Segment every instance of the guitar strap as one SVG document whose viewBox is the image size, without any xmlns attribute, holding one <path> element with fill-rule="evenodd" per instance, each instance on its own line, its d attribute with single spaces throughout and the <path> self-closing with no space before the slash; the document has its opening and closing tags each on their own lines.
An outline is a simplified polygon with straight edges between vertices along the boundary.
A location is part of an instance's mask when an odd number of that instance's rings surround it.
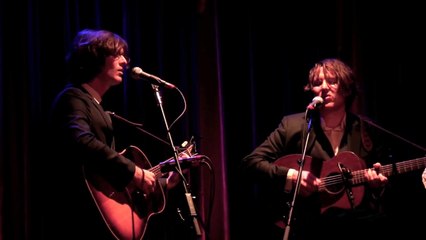
<svg viewBox="0 0 426 240">
<path fill-rule="evenodd" d="M 86 83 L 84 83 L 78 88 L 82 91 L 89 96 L 90 99 L 93 104 L 97 109 L 102 116 L 106 123 L 110 131 L 113 131 L 113 124 L 111 118 L 108 113 L 109 112 L 104 111 L 103 107 L 101 104 L 101 98 L 97 92 Z M 114 150 L 115 150 L 115 138 L 113 135 L 110 147 Z"/>
<path fill-rule="evenodd" d="M 368 124 L 365 120 L 364 122 L 364 118 L 360 116 L 359 119 L 360 119 L 360 123 L 361 141 L 363 145 L 363 146 L 369 153 L 373 148 L 373 143 L 371 139 L 369 134 L 368 133 L 367 129 L 369 125 Z"/>
<path fill-rule="evenodd" d="M 105 116 L 106 120 L 109 124 L 111 128 L 112 130 L 113 128 L 113 123 L 111 118 L 109 114 L 107 113 L 109 112 L 104 111 L 103 113 Z M 110 146 L 114 151 L 115 149 L 115 137 L 113 134 L 112 139 L 111 146 Z"/>
</svg>

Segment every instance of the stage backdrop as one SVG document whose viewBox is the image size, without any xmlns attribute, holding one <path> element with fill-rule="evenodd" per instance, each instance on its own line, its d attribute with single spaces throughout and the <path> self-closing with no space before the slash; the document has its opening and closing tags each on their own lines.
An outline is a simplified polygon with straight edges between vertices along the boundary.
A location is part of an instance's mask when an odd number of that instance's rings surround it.
<svg viewBox="0 0 426 240">
<path fill-rule="evenodd" d="M 202 226 L 204 239 L 221 240 L 248 238 L 246 229 L 256 229 L 250 224 L 255 215 L 256 192 L 240 178 L 238 166 L 241 160 L 275 128 L 283 115 L 303 111 L 310 100 L 303 93 L 309 70 L 315 62 L 324 58 L 337 57 L 351 65 L 362 82 L 362 94 L 353 110 L 366 115 L 391 132 L 390 139 L 395 139 L 395 134 L 408 140 L 400 144 L 412 150 L 414 145 L 426 147 L 424 112 L 426 49 L 424 29 L 425 16 L 420 4 L 403 1 L 376 3 L 347 0 L 321 1 L 254 1 L 195 0 L 184 1 L 162 0 L 151 1 L 115 0 L 71 0 L 43 2 L 32 0 L 22 1 L 0 1 L 0 239 L 41 239 L 47 229 L 43 226 L 41 202 L 46 201 L 40 193 L 46 189 L 57 190 L 59 180 L 46 185 L 40 181 L 42 159 L 49 154 L 49 140 L 44 139 L 48 111 L 54 95 L 64 86 L 64 59 L 73 38 L 78 31 L 85 28 L 100 28 L 114 31 L 127 39 L 130 47 L 131 67 L 137 66 L 178 86 L 179 91 L 162 89 L 161 93 L 168 122 L 172 127 L 170 132 L 175 146 L 193 138 L 199 153 L 208 156 L 213 164 L 210 168 L 203 166 L 191 169 L 191 191 Z M 142 123 L 144 132 L 116 124 L 120 130 L 118 144 L 123 148 L 131 144 L 141 147 L 153 164 L 172 156 L 161 112 L 150 84 L 145 81 L 134 81 L 127 74 L 123 84 L 114 88 L 104 99 L 105 108 L 132 121 Z M 398 229 L 408 232 L 420 231 L 410 225 L 425 214 L 425 191 L 420 181 L 420 173 L 415 172 L 400 184 L 392 206 L 399 222 L 404 218 L 404 224 Z M 182 192 L 178 192 L 168 205 L 171 212 L 183 207 Z M 424 151 L 410 150 L 414 157 L 424 155 Z M 181 233 L 180 229 L 169 229 Z"/>
</svg>

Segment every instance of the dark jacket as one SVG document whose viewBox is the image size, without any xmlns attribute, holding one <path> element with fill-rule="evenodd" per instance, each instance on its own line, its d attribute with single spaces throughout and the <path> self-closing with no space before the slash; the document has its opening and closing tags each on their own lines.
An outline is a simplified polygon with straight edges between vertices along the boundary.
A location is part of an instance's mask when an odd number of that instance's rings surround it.
<svg viewBox="0 0 426 240">
<path fill-rule="evenodd" d="M 88 176 L 94 175 L 101 176 L 116 190 L 121 191 L 129 184 L 133 177 L 135 169 L 134 162 L 115 151 L 113 129 L 110 117 L 86 90 L 79 86 L 69 85 L 57 96 L 53 104 L 49 126 L 52 145 L 49 149 L 44 175 L 46 187 L 45 204 L 44 230 L 46 239 L 114 239 L 102 218 L 88 189 L 86 181 Z"/>
<path fill-rule="evenodd" d="M 345 183 L 352 181 L 351 177 L 354 170 L 359 170 L 371 167 L 373 163 L 383 160 L 381 140 L 376 132 L 356 115 L 348 113 L 346 119 L 346 125 L 340 146 L 339 153 L 335 156 L 330 143 L 322 129 L 318 113 L 312 112 L 312 125 L 306 150 L 306 156 L 303 169 L 309 170 L 316 176 L 321 178 L 325 184 L 324 190 L 305 198 L 298 196 L 296 198 L 291 231 L 299 239 L 319 238 L 321 230 L 327 233 L 323 237 L 330 237 L 331 231 L 325 230 L 329 225 L 332 229 L 339 228 L 337 223 L 350 227 L 343 222 L 368 218 L 379 213 L 379 209 L 376 192 L 370 190 L 362 184 L 355 187 L 345 187 Z M 299 170 L 299 163 L 301 159 L 304 145 L 307 134 L 307 121 L 303 112 L 284 117 L 276 129 L 262 143 L 243 159 L 241 167 L 248 180 L 256 184 L 259 198 L 259 206 L 255 206 L 259 211 L 263 224 L 275 225 L 279 222 L 281 229 L 285 227 L 288 220 L 289 207 L 294 195 L 293 191 L 289 193 L 283 192 L 289 167 Z M 355 177 L 363 179 L 364 174 L 360 171 Z M 343 170 L 338 169 L 340 164 Z M 351 229 L 356 227 L 351 225 Z"/>
</svg>

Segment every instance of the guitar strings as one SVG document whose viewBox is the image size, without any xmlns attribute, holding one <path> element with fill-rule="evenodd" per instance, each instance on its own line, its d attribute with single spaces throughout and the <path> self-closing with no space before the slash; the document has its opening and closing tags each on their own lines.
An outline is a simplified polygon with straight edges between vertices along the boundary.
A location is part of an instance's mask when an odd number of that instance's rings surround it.
<svg viewBox="0 0 426 240">
<path fill-rule="evenodd" d="M 423 157 L 402 162 L 396 163 L 395 166 L 391 164 L 382 166 L 381 169 L 381 173 L 386 176 L 390 176 L 393 172 L 399 173 L 403 173 L 411 171 L 420 169 L 426 167 L 426 158 Z M 343 184 L 344 180 L 340 173 L 322 178 L 322 182 L 319 187 L 319 191 L 321 191 L 332 185 Z M 356 185 L 365 181 L 366 179 L 364 173 L 366 169 L 364 170 L 360 170 L 354 171 L 351 175 L 350 179 L 351 183 Z M 373 170 L 375 168 L 369 168 Z"/>
</svg>

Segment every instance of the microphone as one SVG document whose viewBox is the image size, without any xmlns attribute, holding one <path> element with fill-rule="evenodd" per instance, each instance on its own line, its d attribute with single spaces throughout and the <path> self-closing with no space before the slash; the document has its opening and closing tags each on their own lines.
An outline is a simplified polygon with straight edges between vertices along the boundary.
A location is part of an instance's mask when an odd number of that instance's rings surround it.
<svg viewBox="0 0 426 240">
<path fill-rule="evenodd" d="M 321 106 L 322 105 L 324 101 L 322 97 L 318 96 L 317 96 L 313 98 L 311 102 L 307 107 L 308 110 L 314 110 Z"/>
<path fill-rule="evenodd" d="M 142 79 L 147 80 L 152 84 L 159 86 L 163 86 L 167 88 L 172 89 L 176 88 L 175 85 L 172 84 L 156 76 L 149 74 L 145 72 L 139 67 L 134 67 L 131 72 L 131 76 L 132 78 L 137 80 Z"/>
</svg>

